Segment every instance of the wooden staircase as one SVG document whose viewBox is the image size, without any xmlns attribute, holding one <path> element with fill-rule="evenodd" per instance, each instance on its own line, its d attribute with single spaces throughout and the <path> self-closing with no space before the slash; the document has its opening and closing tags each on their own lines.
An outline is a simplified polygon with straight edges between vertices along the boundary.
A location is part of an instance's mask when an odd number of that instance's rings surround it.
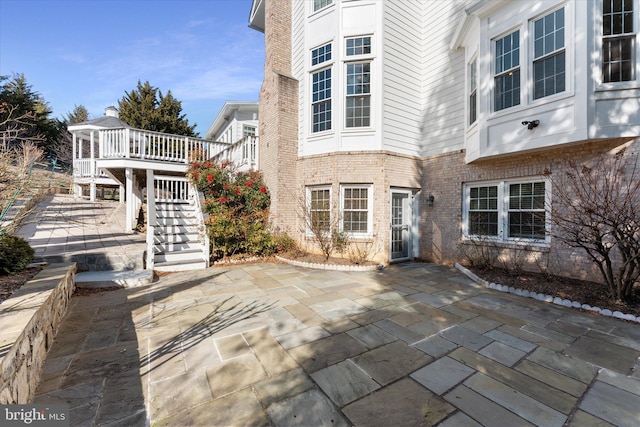
<svg viewBox="0 0 640 427">
<path fill-rule="evenodd" d="M 152 249 L 152 259 L 148 255 L 147 262 L 152 264 L 151 268 L 158 271 L 182 271 L 207 268 L 209 255 L 208 241 L 204 226 L 204 218 L 201 211 L 198 194 L 193 187 L 185 178 L 175 177 L 156 177 L 155 182 L 155 199 L 152 207 L 148 205 L 148 209 L 155 209 L 155 213 L 152 227 L 147 228 L 147 240 L 150 252 Z"/>
</svg>

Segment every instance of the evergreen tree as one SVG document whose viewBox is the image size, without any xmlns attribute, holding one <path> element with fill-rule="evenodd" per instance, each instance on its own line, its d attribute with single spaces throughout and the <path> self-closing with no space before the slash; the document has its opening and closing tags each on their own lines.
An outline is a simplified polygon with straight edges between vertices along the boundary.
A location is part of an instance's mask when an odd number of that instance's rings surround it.
<svg viewBox="0 0 640 427">
<path fill-rule="evenodd" d="M 70 125 L 80 123 L 89 120 L 89 113 L 87 109 L 82 105 L 75 105 L 73 111 L 69 112 L 66 116 L 64 120 L 67 126 Z"/>
<path fill-rule="evenodd" d="M 125 96 L 119 101 L 119 117 L 133 127 L 152 131 L 189 136 L 197 136 L 195 129 L 196 125 L 190 125 L 182 111 L 181 102 L 175 99 L 169 90 L 165 96 L 158 88 L 154 87 L 147 81 L 143 84 L 139 80 L 136 88 L 129 92 L 125 92 Z"/>
<path fill-rule="evenodd" d="M 10 78 L 6 76 L 0 76 L 0 125 L 0 132 L 8 145 L 16 145 L 23 141 L 32 141 L 45 150 L 48 156 L 55 156 L 54 146 L 64 131 L 64 127 L 60 121 L 50 117 L 52 111 L 48 104 L 39 93 L 34 91 L 32 87 L 26 80 L 24 74 L 17 74 Z"/>
</svg>

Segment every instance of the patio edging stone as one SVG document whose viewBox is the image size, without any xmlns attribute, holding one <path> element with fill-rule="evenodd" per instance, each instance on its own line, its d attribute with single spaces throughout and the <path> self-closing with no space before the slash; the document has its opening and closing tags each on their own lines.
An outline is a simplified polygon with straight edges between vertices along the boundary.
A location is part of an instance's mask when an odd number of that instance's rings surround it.
<svg viewBox="0 0 640 427">
<path fill-rule="evenodd" d="M 544 302 L 551 303 L 565 307 L 572 308 L 576 308 L 596 313 L 601 315 L 618 319 L 631 321 L 636 323 L 640 323 L 640 318 L 628 313 L 623 313 L 619 311 L 612 311 L 608 309 L 602 309 L 598 307 L 593 307 L 587 304 L 540 293 L 533 292 L 490 282 L 481 278 L 463 266 L 455 262 L 455 268 L 469 278 L 481 286 L 502 292 L 510 293 L 519 296 L 531 298 Z"/>
<path fill-rule="evenodd" d="M 369 265 L 365 266 L 351 265 L 325 264 L 317 263 L 311 263 L 302 261 L 292 260 L 276 255 L 276 259 L 285 263 L 296 266 L 309 268 L 316 269 L 336 271 L 355 271 L 353 272 L 372 271 L 379 270 L 383 268 L 382 264 Z"/>
</svg>

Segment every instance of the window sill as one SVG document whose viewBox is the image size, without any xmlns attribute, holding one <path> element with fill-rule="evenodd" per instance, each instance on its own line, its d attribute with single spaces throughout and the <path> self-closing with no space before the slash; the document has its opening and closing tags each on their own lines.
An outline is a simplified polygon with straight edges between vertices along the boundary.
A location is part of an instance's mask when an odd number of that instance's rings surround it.
<svg viewBox="0 0 640 427">
<path fill-rule="evenodd" d="M 640 89 L 640 81 L 634 80 L 630 81 L 607 83 L 601 83 L 596 85 L 595 92 L 597 93 L 601 93 L 614 91 L 633 90 Z"/>
<path fill-rule="evenodd" d="M 550 247 L 550 241 L 534 240 L 526 240 L 522 239 L 518 240 L 514 239 L 506 240 L 495 238 L 484 237 L 484 238 L 473 236 L 463 236 L 460 241 L 461 244 L 472 245 L 492 246 L 509 249 L 521 249 L 528 248 L 528 250 L 543 252 L 548 252 Z"/>
<path fill-rule="evenodd" d="M 490 112 L 486 122 L 489 122 L 503 118 L 512 115 L 521 114 L 529 110 L 540 107 L 548 107 L 554 103 L 560 102 L 575 97 L 575 92 L 562 92 L 560 93 L 551 95 L 530 101 L 526 104 L 522 104 L 497 111 Z"/>
</svg>

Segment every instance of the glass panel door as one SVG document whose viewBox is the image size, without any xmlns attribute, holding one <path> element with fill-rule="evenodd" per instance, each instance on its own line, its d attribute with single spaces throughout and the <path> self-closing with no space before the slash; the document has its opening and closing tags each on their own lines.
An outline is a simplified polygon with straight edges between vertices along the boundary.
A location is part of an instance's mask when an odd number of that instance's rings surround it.
<svg viewBox="0 0 640 427">
<path fill-rule="evenodd" d="M 409 192 L 391 192 L 391 234 L 390 245 L 391 261 L 397 261 L 409 258 L 411 241 L 411 209 L 410 202 L 411 200 Z"/>
</svg>

